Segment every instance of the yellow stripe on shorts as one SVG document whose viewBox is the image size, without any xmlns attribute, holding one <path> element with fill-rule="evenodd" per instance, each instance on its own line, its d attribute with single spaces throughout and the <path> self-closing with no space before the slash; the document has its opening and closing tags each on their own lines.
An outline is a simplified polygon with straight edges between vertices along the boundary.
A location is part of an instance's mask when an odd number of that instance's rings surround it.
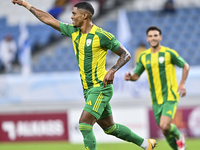
<svg viewBox="0 0 200 150">
<path fill-rule="evenodd" d="M 177 109 L 177 104 L 175 104 L 173 112 L 172 118 L 173 120 Z"/>
<path fill-rule="evenodd" d="M 97 112 L 100 106 L 101 102 L 103 98 L 103 96 L 102 92 L 101 92 L 98 97 L 94 105 L 93 110 L 93 111 Z"/>
</svg>

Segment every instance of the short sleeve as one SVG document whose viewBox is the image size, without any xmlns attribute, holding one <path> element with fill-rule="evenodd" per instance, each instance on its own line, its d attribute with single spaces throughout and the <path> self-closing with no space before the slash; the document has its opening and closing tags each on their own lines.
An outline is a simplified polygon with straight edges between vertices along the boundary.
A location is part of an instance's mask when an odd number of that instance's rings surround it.
<svg viewBox="0 0 200 150">
<path fill-rule="evenodd" d="M 179 55 L 175 50 L 170 50 L 171 57 L 171 61 L 173 65 L 174 64 L 180 67 L 181 68 L 183 68 L 185 64 L 185 60 L 181 57 Z"/>
<path fill-rule="evenodd" d="M 143 52 L 139 57 L 137 61 L 136 66 L 133 72 L 139 76 L 144 72 L 145 68 L 143 64 L 142 65 L 142 60 Z"/>
<path fill-rule="evenodd" d="M 101 47 L 108 49 L 109 49 L 114 52 L 119 48 L 120 44 L 120 43 L 115 37 L 115 36 L 108 32 L 104 31 L 102 31 L 100 35 L 100 43 Z"/>
<path fill-rule="evenodd" d="M 65 23 L 60 22 L 60 26 L 61 34 L 64 35 L 68 36 L 72 38 L 72 33 L 76 32 L 79 28 L 73 28 L 75 27 L 71 24 Z"/>
</svg>

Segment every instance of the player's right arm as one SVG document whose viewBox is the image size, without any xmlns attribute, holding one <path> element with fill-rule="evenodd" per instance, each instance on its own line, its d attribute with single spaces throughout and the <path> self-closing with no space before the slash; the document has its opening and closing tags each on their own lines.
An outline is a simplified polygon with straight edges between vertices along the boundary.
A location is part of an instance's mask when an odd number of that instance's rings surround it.
<svg viewBox="0 0 200 150">
<path fill-rule="evenodd" d="M 125 72 L 124 79 L 126 81 L 135 81 L 139 79 L 140 75 L 144 72 L 145 68 L 142 62 L 142 56 L 145 54 L 144 53 L 140 54 L 140 55 L 137 61 L 136 68 L 135 68 L 133 73 L 132 76 L 130 72 L 126 73 Z"/>
<path fill-rule="evenodd" d="M 30 12 L 42 22 L 48 25 L 49 25 L 55 29 L 59 31 L 60 31 L 60 22 L 53 17 L 53 16 L 48 13 L 38 9 L 34 7 L 28 3 L 24 0 L 13 0 L 11 1 L 15 4 L 19 4 L 18 5 L 26 7 L 29 11 L 30 9 Z"/>
</svg>

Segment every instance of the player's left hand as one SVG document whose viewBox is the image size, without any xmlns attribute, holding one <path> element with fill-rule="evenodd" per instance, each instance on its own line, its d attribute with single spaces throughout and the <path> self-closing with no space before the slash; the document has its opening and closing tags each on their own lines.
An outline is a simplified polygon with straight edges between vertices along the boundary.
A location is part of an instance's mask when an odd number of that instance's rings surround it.
<svg viewBox="0 0 200 150">
<path fill-rule="evenodd" d="M 178 92 L 181 97 L 184 97 L 186 94 L 186 89 L 184 84 L 180 84 L 178 88 Z"/>
<path fill-rule="evenodd" d="M 109 84 L 113 84 L 114 77 L 114 73 L 117 71 L 112 68 L 107 72 L 107 74 L 105 76 L 103 81 L 104 87 L 104 89 L 106 85 Z"/>
</svg>

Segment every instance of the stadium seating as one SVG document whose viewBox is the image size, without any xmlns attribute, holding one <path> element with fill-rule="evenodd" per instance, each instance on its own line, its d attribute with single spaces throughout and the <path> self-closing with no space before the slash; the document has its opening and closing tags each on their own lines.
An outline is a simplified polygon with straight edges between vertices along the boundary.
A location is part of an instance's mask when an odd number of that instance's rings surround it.
<svg viewBox="0 0 200 150">
<path fill-rule="evenodd" d="M 130 22 L 133 39 L 126 48 L 130 51 L 131 55 L 137 47 L 140 42 L 143 42 L 147 44 L 146 39 L 145 31 L 148 26 L 153 25 L 159 26 L 163 32 L 163 37 L 162 45 L 175 49 L 190 65 L 200 65 L 200 60 L 198 59 L 200 55 L 200 45 L 198 41 L 200 38 L 200 32 L 199 28 L 200 22 L 198 15 L 200 12 L 200 8 L 181 8 L 177 9 L 175 14 L 166 14 L 160 13 L 162 12 L 158 10 L 150 11 L 132 11 L 126 12 Z M 73 48 L 71 45 L 69 48 L 65 47 L 59 47 L 55 52 L 54 57 L 60 57 L 59 62 L 57 67 L 56 67 L 51 71 L 57 71 L 78 70 L 75 63 L 70 63 L 75 61 L 75 56 L 69 55 L 65 55 L 66 51 L 65 48 L 69 52 L 73 52 Z M 117 20 L 108 20 L 105 24 L 103 28 L 108 31 L 112 33 L 116 36 L 117 34 Z M 66 61 L 61 61 L 63 59 L 65 60 L 70 59 L 73 60 L 68 62 Z M 38 62 L 39 67 L 41 62 Z M 76 66 L 71 66 L 74 64 Z"/>
<path fill-rule="evenodd" d="M 131 27 L 133 39 L 130 47 L 133 47 L 129 50 L 132 54 L 135 49 L 136 49 L 138 44 L 141 42 L 146 42 L 145 35 L 146 28 L 151 25 L 155 25 L 161 28 L 163 32 L 163 36 L 162 45 L 175 49 L 190 65 L 200 65 L 198 58 L 200 54 L 200 45 L 198 41 L 200 37 L 200 32 L 199 28 L 200 22 L 199 14 L 200 12 L 200 8 L 181 8 L 176 10 L 176 13 L 172 14 L 169 14 L 161 13 L 161 11 L 133 11 L 127 12 L 127 15 L 129 19 Z M 117 32 L 116 28 L 112 28 L 114 24 L 117 24 L 117 20 L 112 20 L 107 22 L 105 26 L 105 30 L 107 30 L 117 36 Z M 111 24 L 111 27 L 108 27 L 109 24 Z"/>
<path fill-rule="evenodd" d="M 155 25 L 160 27 L 163 32 L 163 36 L 162 45 L 175 49 L 190 65 L 200 65 L 200 45 L 199 41 L 200 37 L 200 30 L 199 28 L 200 24 L 200 20 L 199 16 L 200 12 L 200 7 L 195 7 L 191 8 L 178 8 L 174 14 L 170 14 L 164 13 L 159 10 L 133 11 L 128 11 L 127 14 L 131 28 L 132 36 L 132 40 L 127 47 L 132 55 L 140 42 L 143 42 L 147 44 L 145 32 L 147 27 L 151 25 Z M 66 71 L 78 70 L 76 60 L 74 55 L 72 43 L 68 46 L 58 46 L 55 50 L 54 54 L 49 56 L 40 56 L 39 61 L 33 63 L 32 66 L 33 72 L 39 73 L 40 72 Z M 60 33 L 48 26 L 43 24 L 37 25 L 28 25 L 28 28 L 30 36 L 30 40 L 31 46 L 38 45 L 43 46 L 48 45 L 52 37 L 57 36 L 57 37 L 61 36 Z M 16 41 L 18 40 L 19 32 L 19 26 L 8 26 L 6 18 L 2 17 L 0 20 L 0 26 L 1 32 L 0 36 L 1 40 L 7 33 L 12 33 Z M 114 20 L 110 20 L 106 21 L 103 28 L 116 36 L 117 34 L 117 18 Z"/>
</svg>

